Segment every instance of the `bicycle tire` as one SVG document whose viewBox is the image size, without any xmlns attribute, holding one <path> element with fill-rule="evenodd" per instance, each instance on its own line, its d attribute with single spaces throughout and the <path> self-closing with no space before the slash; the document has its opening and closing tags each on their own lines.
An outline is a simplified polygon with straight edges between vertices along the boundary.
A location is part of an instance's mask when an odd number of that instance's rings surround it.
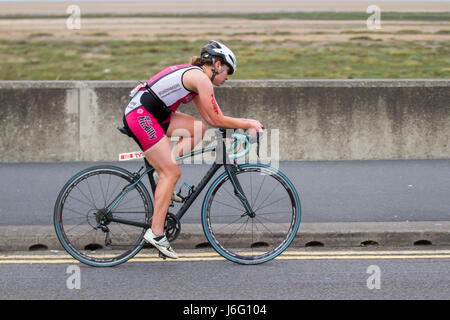
<svg viewBox="0 0 450 320">
<path fill-rule="evenodd" d="M 202 208 L 202 224 L 205 235 L 212 247 L 223 257 L 233 262 L 241 264 L 260 264 L 271 260 L 275 258 L 288 248 L 298 231 L 301 217 L 301 207 L 300 200 L 295 188 L 286 176 L 279 171 L 269 166 L 261 164 L 245 164 L 237 166 L 236 175 L 255 213 L 256 217 L 252 218 L 245 214 L 245 209 L 234 194 L 234 189 L 227 172 L 222 173 L 211 185 L 205 196 Z M 268 205 L 275 209 L 271 212 L 267 212 Z M 220 196 L 220 200 L 214 199 Z M 229 231 L 233 227 L 235 231 Z"/>
<path fill-rule="evenodd" d="M 133 174 L 122 168 L 111 166 L 96 166 L 81 171 L 70 179 L 61 190 L 56 201 L 54 211 L 54 226 L 58 239 L 65 250 L 75 259 L 85 264 L 96 267 L 112 267 L 127 261 L 139 252 L 144 244 L 143 234 L 147 231 L 143 228 L 125 225 L 110 221 L 107 225 L 110 232 L 106 232 L 99 228 L 100 210 L 104 209 L 122 191 L 123 187 L 135 181 Z M 143 183 L 137 182 L 133 189 L 121 198 L 111 212 L 114 217 L 123 217 L 140 222 L 149 223 L 153 213 L 153 203 Z M 105 235 L 109 233 L 109 238 Z"/>
</svg>

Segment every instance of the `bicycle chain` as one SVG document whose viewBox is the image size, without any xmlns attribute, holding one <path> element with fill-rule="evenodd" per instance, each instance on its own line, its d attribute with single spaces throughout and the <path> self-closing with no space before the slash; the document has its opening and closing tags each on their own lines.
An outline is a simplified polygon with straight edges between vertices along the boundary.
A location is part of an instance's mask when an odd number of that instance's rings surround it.
<svg viewBox="0 0 450 320">
<path fill-rule="evenodd" d="M 177 217 L 173 214 L 169 212 L 168 212 L 166 217 L 165 226 L 165 233 L 168 240 L 170 242 L 174 241 L 178 236 L 181 230 L 181 226 L 180 222 Z"/>
</svg>

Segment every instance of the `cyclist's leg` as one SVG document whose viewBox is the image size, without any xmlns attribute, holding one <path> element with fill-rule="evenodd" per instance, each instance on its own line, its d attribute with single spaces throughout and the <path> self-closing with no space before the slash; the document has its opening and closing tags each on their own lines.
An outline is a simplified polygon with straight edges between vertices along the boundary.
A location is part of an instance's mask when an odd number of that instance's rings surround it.
<svg viewBox="0 0 450 320">
<path fill-rule="evenodd" d="M 151 229 L 155 235 L 162 235 L 164 232 L 164 225 L 167 212 L 169 207 L 172 194 L 176 184 L 181 174 L 180 169 L 172 157 L 172 149 L 168 138 L 165 135 L 163 138 L 150 148 L 144 152 L 145 157 L 158 173 L 160 178 L 156 188 L 154 197 L 155 199 L 155 205 Z"/>
<path fill-rule="evenodd" d="M 164 224 L 171 197 L 176 183 L 180 176 L 180 171 L 175 161 L 172 157 L 172 150 L 169 140 L 165 135 L 164 130 L 155 118 L 142 106 L 127 114 L 124 118 L 124 123 L 133 135 L 136 141 L 144 152 L 144 155 L 147 160 L 155 169 L 158 173 L 160 178 L 155 191 L 155 205 L 152 222 L 152 229 L 154 234 L 158 236 L 164 234 Z"/>
<path fill-rule="evenodd" d="M 167 135 L 171 137 L 174 136 L 180 137 L 180 138 L 173 150 L 175 158 L 182 155 L 189 153 L 202 139 L 206 131 L 206 127 L 203 122 L 191 116 L 181 113 L 177 112 L 171 114 L 170 124 L 167 130 Z"/>
</svg>

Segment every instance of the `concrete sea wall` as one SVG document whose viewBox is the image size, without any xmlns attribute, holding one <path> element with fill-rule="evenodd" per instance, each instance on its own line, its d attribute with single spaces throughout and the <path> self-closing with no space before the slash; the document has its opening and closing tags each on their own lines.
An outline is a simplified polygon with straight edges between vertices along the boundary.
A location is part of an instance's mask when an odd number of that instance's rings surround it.
<svg viewBox="0 0 450 320">
<path fill-rule="evenodd" d="M 275 129 L 279 138 L 279 160 L 349 160 L 388 159 L 450 159 L 450 80 L 235 80 L 231 80 L 225 85 L 215 89 L 217 100 L 225 115 L 258 119 L 270 131 Z M 117 161 L 119 153 L 139 150 L 134 141 L 118 132 L 116 126 L 122 123 L 123 111 L 129 100 L 128 94 L 138 81 L 0 81 L 0 162 L 113 161 Z M 199 117 L 193 104 L 180 106 L 179 111 Z"/>
</svg>

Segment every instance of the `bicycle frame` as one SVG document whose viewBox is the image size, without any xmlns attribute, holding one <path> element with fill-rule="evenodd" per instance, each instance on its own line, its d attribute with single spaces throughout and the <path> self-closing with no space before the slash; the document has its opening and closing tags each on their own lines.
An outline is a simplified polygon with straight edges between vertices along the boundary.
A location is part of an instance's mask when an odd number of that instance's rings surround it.
<svg viewBox="0 0 450 320">
<path fill-rule="evenodd" d="M 216 151 L 216 159 L 208 171 L 189 196 L 175 215 L 178 220 L 180 220 L 200 194 L 220 167 L 224 166 L 229 178 L 233 185 L 235 194 L 242 203 L 247 215 L 251 217 L 255 215 L 247 198 L 236 176 L 236 168 L 235 164 L 231 163 L 231 159 L 235 159 L 249 153 L 249 143 L 244 152 L 237 154 L 229 154 L 229 150 L 237 148 L 237 140 L 242 139 L 237 136 L 233 135 L 235 140 L 231 148 L 227 150 L 223 138 L 226 137 L 225 132 L 222 132 L 222 137 L 216 146 L 204 148 L 200 150 L 195 150 L 188 154 L 177 158 L 176 160 L 180 160 L 192 157 L 199 154 Z M 146 229 L 150 228 L 150 224 L 115 218 L 110 213 L 123 196 L 134 188 L 135 185 L 140 182 L 145 175 L 148 175 L 153 194 L 155 193 L 156 185 L 153 178 L 153 168 L 145 158 L 146 171 L 137 177 L 131 184 L 124 187 L 121 193 L 107 206 L 106 213 L 107 222 L 114 222 L 141 227 Z"/>
</svg>

